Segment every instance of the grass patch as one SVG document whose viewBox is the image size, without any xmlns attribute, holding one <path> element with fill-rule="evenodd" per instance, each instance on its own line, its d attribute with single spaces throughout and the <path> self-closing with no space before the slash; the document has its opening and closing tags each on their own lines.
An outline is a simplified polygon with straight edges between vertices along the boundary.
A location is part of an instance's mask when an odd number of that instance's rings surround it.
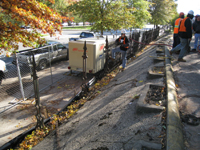
<svg viewBox="0 0 200 150">
<path fill-rule="evenodd" d="M 69 27 L 63 27 L 63 29 L 74 29 L 81 30 L 79 29 L 91 30 L 91 26 L 73 26 L 75 27 L 71 26 Z"/>
</svg>

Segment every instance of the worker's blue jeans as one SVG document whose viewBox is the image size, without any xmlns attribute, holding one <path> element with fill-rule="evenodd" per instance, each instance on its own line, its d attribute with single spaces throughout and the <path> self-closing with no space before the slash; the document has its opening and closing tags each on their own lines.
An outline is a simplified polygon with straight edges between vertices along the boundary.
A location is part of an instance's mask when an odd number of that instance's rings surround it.
<svg viewBox="0 0 200 150">
<path fill-rule="evenodd" d="M 112 49 L 112 58 L 116 59 L 115 58 L 115 54 L 116 52 L 120 52 L 122 55 L 122 67 L 125 68 L 126 66 L 126 60 L 127 62 L 126 54 L 127 56 L 126 51 L 121 50 L 120 47 L 116 47 L 118 48 Z"/>
<path fill-rule="evenodd" d="M 196 44 L 200 44 L 200 43 L 197 42 L 200 41 L 200 33 L 195 33 L 195 38 L 194 49 L 196 49 L 198 45 Z"/>
<path fill-rule="evenodd" d="M 176 48 L 171 49 L 172 54 L 173 53 L 181 49 L 178 59 L 182 59 L 186 54 L 188 50 L 189 46 L 189 39 L 181 38 L 180 39 L 180 44 L 175 47 Z"/>
</svg>

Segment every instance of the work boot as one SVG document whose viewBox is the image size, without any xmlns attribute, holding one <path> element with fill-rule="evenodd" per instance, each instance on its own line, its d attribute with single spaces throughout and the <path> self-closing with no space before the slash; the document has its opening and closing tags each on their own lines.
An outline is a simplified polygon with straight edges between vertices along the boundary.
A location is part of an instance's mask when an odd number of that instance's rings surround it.
<svg viewBox="0 0 200 150">
<path fill-rule="evenodd" d="M 182 58 L 179 58 L 178 61 L 181 62 L 185 62 L 187 61 Z"/>
</svg>

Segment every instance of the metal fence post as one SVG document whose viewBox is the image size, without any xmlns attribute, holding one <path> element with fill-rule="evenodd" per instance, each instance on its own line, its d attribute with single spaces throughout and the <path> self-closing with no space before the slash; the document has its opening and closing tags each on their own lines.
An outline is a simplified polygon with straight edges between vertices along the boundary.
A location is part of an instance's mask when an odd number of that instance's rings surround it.
<svg viewBox="0 0 200 150">
<path fill-rule="evenodd" d="M 23 100 L 25 100 L 24 91 L 22 81 L 21 74 L 20 70 L 19 65 L 17 54 L 15 54 L 16 58 L 17 71 L 18 75 L 19 82 L 20 86 L 20 89 Z"/>
<path fill-rule="evenodd" d="M 52 71 L 52 67 L 51 62 L 52 64 L 50 52 L 52 50 L 53 52 L 53 46 L 51 45 L 52 46 L 48 47 L 49 61 L 50 66 L 51 78 L 51 84 L 53 84 L 53 78 Z"/>
<path fill-rule="evenodd" d="M 108 43 L 108 37 L 106 35 L 106 41 L 105 39 L 106 43 L 105 47 L 106 51 L 106 61 L 104 66 L 105 72 L 106 73 L 108 73 L 109 69 L 108 64 L 109 58 L 109 54 L 108 53 L 109 49 L 107 48 L 109 48 Z"/>
<path fill-rule="evenodd" d="M 33 65 L 32 65 L 33 81 L 34 87 L 35 99 L 36 103 L 35 105 L 37 113 L 36 112 L 36 117 L 37 121 L 36 128 L 39 127 L 39 128 L 43 128 L 44 126 L 44 119 L 41 114 L 40 98 L 39 93 L 39 87 L 38 78 L 36 72 L 36 65 L 34 55 L 33 51 L 32 53 L 31 51 L 32 55 L 32 59 L 33 57 L 32 61 Z"/>
<path fill-rule="evenodd" d="M 86 96 L 86 95 L 88 91 L 88 89 L 86 83 L 87 75 L 86 74 L 87 68 L 86 70 L 87 64 L 86 66 L 87 61 L 87 57 L 88 57 L 86 54 L 87 47 L 86 46 L 86 41 L 85 41 L 83 49 L 84 49 L 84 52 L 82 57 L 83 59 L 83 81 L 82 88 L 81 97 Z"/>
</svg>

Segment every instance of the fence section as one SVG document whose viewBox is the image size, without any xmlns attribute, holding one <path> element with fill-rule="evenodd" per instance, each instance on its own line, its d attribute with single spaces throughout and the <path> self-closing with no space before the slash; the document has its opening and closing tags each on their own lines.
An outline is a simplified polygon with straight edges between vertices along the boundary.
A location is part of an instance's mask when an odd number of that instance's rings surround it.
<svg viewBox="0 0 200 150">
<path fill-rule="evenodd" d="M 127 54 L 128 58 L 134 56 L 135 54 L 136 53 L 140 51 L 147 45 L 158 37 L 160 32 L 160 28 L 155 28 L 157 29 L 153 29 L 146 31 L 134 31 L 129 37 L 131 45 L 129 51 L 128 49 Z"/>
<path fill-rule="evenodd" d="M 0 87 L 0 92 L 1 96 L 0 98 L 0 102 L 4 101 L 13 103 L 20 100 L 25 100 L 25 99 L 33 96 L 34 95 L 34 91 L 32 73 L 32 60 L 33 55 L 36 61 L 37 73 L 37 74 L 39 82 L 39 91 L 40 91 L 48 87 L 59 80 L 65 77 L 66 77 L 66 73 L 68 64 L 67 60 L 68 56 L 68 52 L 67 47 L 61 44 L 53 44 L 55 45 L 51 45 L 29 50 L 21 51 L 13 56 L 11 57 L 12 61 L 9 63 L 7 63 L 7 68 L 8 72 L 6 74 L 6 78 L 2 81 L 2 85 Z M 1 108 L 5 109 L 6 105 L 5 107 Z M 0 109 L 1 113 L 2 109 Z"/>
</svg>

